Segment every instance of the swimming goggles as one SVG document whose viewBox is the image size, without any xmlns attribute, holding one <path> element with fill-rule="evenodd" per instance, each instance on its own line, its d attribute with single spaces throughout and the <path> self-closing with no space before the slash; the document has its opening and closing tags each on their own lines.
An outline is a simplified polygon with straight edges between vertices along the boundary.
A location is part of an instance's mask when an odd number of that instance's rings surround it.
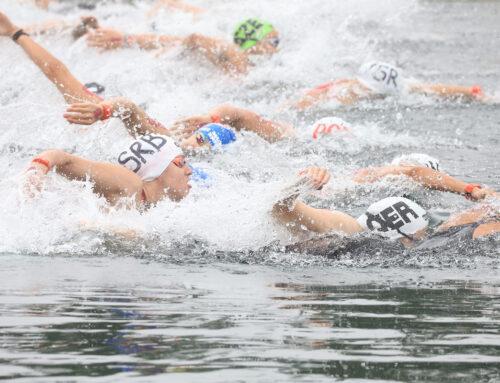
<svg viewBox="0 0 500 383">
<path fill-rule="evenodd" d="M 202 146 L 206 145 L 207 140 L 204 134 L 200 132 L 196 134 L 196 140 L 199 145 Z"/>
<path fill-rule="evenodd" d="M 261 42 L 268 43 L 272 45 L 276 48 L 278 47 L 280 41 L 279 38 L 270 38 L 266 39 L 262 39 L 258 41 Z"/>
<path fill-rule="evenodd" d="M 180 168 L 183 168 L 186 163 L 185 160 L 184 156 L 177 156 L 179 157 L 175 157 L 172 161 L 173 164 L 174 162 L 174 165 Z"/>
</svg>

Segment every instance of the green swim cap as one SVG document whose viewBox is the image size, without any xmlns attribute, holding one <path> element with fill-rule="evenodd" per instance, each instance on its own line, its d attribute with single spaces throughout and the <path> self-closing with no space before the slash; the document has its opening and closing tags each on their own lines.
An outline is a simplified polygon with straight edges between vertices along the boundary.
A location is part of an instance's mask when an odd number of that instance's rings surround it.
<svg viewBox="0 0 500 383">
<path fill-rule="evenodd" d="M 240 46 L 244 50 L 248 49 L 256 44 L 267 34 L 275 29 L 270 23 L 257 18 L 249 18 L 244 21 L 240 22 L 235 28 L 233 32 L 233 38 L 234 42 Z"/>
</svg>

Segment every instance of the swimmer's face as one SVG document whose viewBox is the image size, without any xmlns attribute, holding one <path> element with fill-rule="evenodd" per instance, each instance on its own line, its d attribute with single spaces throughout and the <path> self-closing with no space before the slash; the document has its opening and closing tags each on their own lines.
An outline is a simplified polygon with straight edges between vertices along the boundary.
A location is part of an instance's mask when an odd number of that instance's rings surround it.
<svg viewBox="0 0 500 383">
<path fill-rule="evenodd" d="M 181 147 L 184 149 L 192 150 L 196 150 L 201 148 L 204 147 L 210 148 L 211 146 L 210 142 L 200 133 L 195 133 L 187 139 L 186 140 L 182 142 Z"/>
<path fill-rule="evenodd" d="M 279 34 L 275 29 L 267 34 L 256 44 L 252 47 L 248 49 L 248 53 L 253 54 L 267 54 L 274 53 L 278 51 L 279 38 Z"/>
<path fill-rule="evenodd" d="M 189 184 L 189 177 L 192 173 L 191 169 L 185 161 L 184 156 L 180 154 L 180 156 L 175 157 L 160 176 L 161 184 L 170 199 L 174 201 L 179 201 L 183 198 L 188 195 L 191 188 Z"/>
</svg>

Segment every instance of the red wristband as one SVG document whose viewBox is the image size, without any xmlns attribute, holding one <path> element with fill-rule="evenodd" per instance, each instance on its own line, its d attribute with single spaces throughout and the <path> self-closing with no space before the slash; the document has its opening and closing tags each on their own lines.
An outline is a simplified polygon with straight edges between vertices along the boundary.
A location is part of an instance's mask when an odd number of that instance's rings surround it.
<svg viewBox="0 0 500 383">
<path fill-rule="evenodd" d="M 221 118 L 217 115 L 210 115 L 210 117 L 213 123 L 221 123 Z"/>
<path fill-rule="evenodd" d="M 472 86 L 471 97 L 473 98 L 477 98 L 479 94 L 483 92 L 482 88 L 478 85 L 474 85 Z"/>
<path fill-rule="evenodd" d="M 32 162 L 37 162 L 42 164 L 46 166 L 49 171 L 50 169 L 50 162 L 47 160 L 37 157 L 32 160 Z"/>
<path fill-rule="evenodd" d="M 466 199 L 472 199 L 472 192 L 474 188 L 478 188 L 481 189 L 483 188 L 479 185 L 472 183 L 465 187 L 464 195 Z"/>
<path fill-rule="evenodd" d="M 105 120 L 111 117 L 113 112 L 111 106 L 103 104 L 101 104 L 103 108 L 103 114 L 101 118 L 101 120 Z"/>
</svg>

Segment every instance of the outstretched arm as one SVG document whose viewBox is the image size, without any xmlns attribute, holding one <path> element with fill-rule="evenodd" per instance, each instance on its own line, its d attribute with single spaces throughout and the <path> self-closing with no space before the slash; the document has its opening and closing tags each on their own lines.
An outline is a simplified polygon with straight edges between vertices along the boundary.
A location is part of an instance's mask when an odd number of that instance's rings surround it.
<svg viewBox="0 0 500 383">
<path fill-rule="evenodd" d="M 227 105 L 220 105 L 211 109 L 208 114 L 190 117 L 176 121 L 171 129 L 171 133 L 186 139 L 201 127 L 209 123 L 216 122 L 227 125 L 238 131 L 243 130 L 253 131 L 264 139 L 271 142 L 277 141 L 294 135 L 294 130 L 292 126 L 286 124 L 263 119 L 255 113 L 248 110 Z"/>
<path fill-rule="evenodd" d="M 135 173 L 124 167 L 115 164 L 91 161 L 69 154 L 59 150 L 49 150 L 41 153 L 33 161 L 30 167 L 27 171 L 29 181 L 35 188 L 39 188 L 41 179 L 49 170 L 54 169 L 59 174 L 71 180 L 78 180 L 83 181 L 88 179 L 94 183 L 94 192 L 105 197 L 109 203 L 114 204 L 122 197 L 130 197 L 135 195 L 138 202 L 140 202 L 142 187 L 142 180 Z"/>
<path fill-rule="evenodd" d="M 30 58 L 40 69 L 49 80 L 53 82 L 64 97 L 68 103 L 85 101 L 94 102 L 99 102 L 101 99 L 86 89 L 83 84 L 75 78 L 64 64 L 35 42 L 27 35 L 22 35 L 16 40 Z M 12 37 L 20 28 L 11 23 L 5 14 L 0 12 L 0 36 Z"/>
<path fill-rule="evenodd" d="M 101 50 L 109 50 L 127 47 L 131 48 L 132 47 L 148 50 L 156 49 L 164 47 L 171 47 L 179 44 L 183 41 L 181 37 L 155 34 L 126 34 L 114 28 L 98 28 L 93 31 L 89 31 L 87 38 L 87 45 L 94 47 L 101 48 Z"/>
<path fill-rule="evenodd" d="M 466 97 L 475 99 L 479 101 L 484 101 L 486 102 L 492 100 L 492 97 L 484 92 L 481 87 L 477 85 L 469 86 L 461 86 L 442 84 L 410 84 L 410 88 L 412 92 L 443 97 L 444 98 L 451 98 Z"/>
<path fill-rule="evenodd" d="M 100 120 L 104 120 L 112 116 L 120 118 L 129 133 L 134 137 L 147 134 L 153 134 L 170 135 L 170 132 L 160 123 L 148 116 L 146 112 L 132 102 L 120 96 L 119 98 L 107 99 L 99 103 L 80 103 L 71 105 L 64 116 L 68 122 L 73 124 L 90 125 Z"/>
<path fill-rule="evenodd" d="M 293 231 L 300 232 L 300 227 L 306 227 L 308 230 L 319 233 L 327 233 L 333 231 L 342 231 L 347 234 L 354 234 L 362 231 L 360 224 L 352 217 L 344 213 L 325 209 L 315 209 L 297 200 L 300 193 L 300 184 L 311 181 L 315 188 L 320 188 L 327 183 L 330 177 L 329 173 L 325 169 L 311 166 L 304 172 L 308 180 L 300 180 L 295 191 L 292 186 L 292 190 L 287 192 L 287 195 L 273 205 L 272 215 L 281 223 Z"/>
<path fill-rule="evenodd" d="M 437 190 L 450 192 L 458 194 L 465 195 L 468 184 L 443 173 L 424 166 L 397 166 L 389 165 L 385 167 L 361 169 L 352 174 L 350 178 L 359 183 L 374 182 L 388 176 L 393 175 L 397 176 L 402 175 L 408 176 L 416 182 L 427 188 Z M 483 199 L 489 195 L 499 195 L 490 189 L 481 189 L 475 186 L 471 191 L 471 198 L 475 200 Z"/>
</svg>

